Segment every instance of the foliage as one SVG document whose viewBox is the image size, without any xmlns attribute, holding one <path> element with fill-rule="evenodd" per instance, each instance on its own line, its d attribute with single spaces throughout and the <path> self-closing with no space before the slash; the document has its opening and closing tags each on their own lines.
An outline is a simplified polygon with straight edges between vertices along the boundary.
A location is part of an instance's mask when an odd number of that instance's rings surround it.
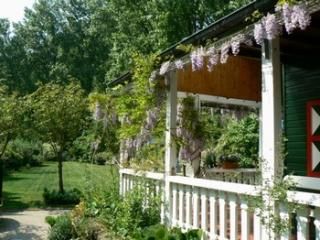
<svg viewBox="0 0 320 240">
<path fill-rule="evenodd" d="M 112 161 L 113 155 L 111 153 L 107 152 L 100 152 L 95 155 L 95 163 L 99 165 L 105 165 L 107 163 L 112 163 Z"/>
<path fill-rule="evenodd" d="M 59 216 L 54 219 L 52 218 L 48 218 L 46 219 L 47 221 L 51 226 L 48 239 L 51 240 L 68 240 L 72 239 L 73 235 L 72 229 L 73 229 L 71 220 L 69 215 L 68 214 L 64 214 L 64 215 Z"/>
<path fill-rule="evenodd" d="M 48 205 L 71 205 L 78 204 L 82 195 L 82 194 L 79 189 L 74 188 L 68 191 L 65 191 L 62 193 L 55 190 L 53 190 L 51 191 L 46 188 L 44 188 L 43 195 L 43 199 L 45 204 Z"/>
<path fill-rule="evenodd" d="M 62 192 L 64 191 L 63 187 L 62 168 L 63 155 L 67 148 L 82 132 L 86 125 L 86 118 L 88 117 L 87 104 L 84 94 L 79 85 L 72 83 L 66 86 L 62 86 L 54 84 L 48 84 L 39 88 L 36 92 L 29 96 L 29 100 L 31 107 L 32 105 L 33 116 L 35 120 L 35 130 L 38 134 L 40 139 L 44 142 L 48 142 L 52 147 L 58 160 L 59 186 L 59 191 Z"/>
<path fill-rule="evenodd" d="M 298 204 L 288 201 L 288 191 L 293 188 L 297 185 L 295 184 L 290 176 L 285 179 L 281 179 L 275 182 L 273 185 L 269 183 L 265 183 L 261 189 L 259 195 L 256 197 L 252 197 L 248 198 L 249 206 L 249 211 L 256 211 L 261 220 L 261 223 L 269 229 L 276 235 L 286 232 L 291 229 L 292 225 L 292 221 L 289 217 L 285 218 L 278 213 L 274 211 L 275 207 L 283 208 L 289 213 L 295 213 L 299 207 Z"/>
<path fill-rule="evenodd" d="M 103 89 L 107 83 L 129 69 L 133 62 L 131 57 L 134 52 L 139 52 L 147 54 L 165 49 L 189 35 L 215 21 L 220 17 L 227 14 L 249 2 L 248 0 L 200 0 L 190 0 L 187 5 L 184 0 L 177 0 L 173 2 L 169 0 L 128 1 L 122 0 L 78 0 L 74 1 L 52 0 L 37 0 L 32 9 L 26 9 L 23 22 L 13 25 L 11 32 L 9 20 L 1 19 L 0 24 L 0 53 L 0 76 L 1 82 L 7 86 L 10 91 L 18 91 L 24 93 L 30 93 L 37 89 L 39 83 L 44 84 L 51 82 L 62 84 L 76 81 L 88 92 L 96 88 Z"/>
<path fill-rule="evenodd" d="M 216 145 L 215 150 L 216 154 L 219 156 L 238 158 L 241 167 L 251 167 L 255 166 L 258 160 L 258 155 L 259 133 L 258 134 L 259 125 L 257 115 L 253 113 L 238 121 L 235 119 L 231 119 L 224 130 Z"/>
<path fill-rule="evenodd" d="M 189 230 L 183 232 L 180 228 L 176 228 L 168 229 L 166 226 L 158 224 L 152 226 L 145 229 L 141 235 L 143 235 L 137 239 L 142 240 L 198 240 L 202 239 L 202 231 L 198 229 Z"/>
<path fill-rule="evenodd" d="M 12 169 L 16 170 L 23 166 L 37 166 L 41 165 L 43 159 L 42 158 L 42 148 L 40 143 L 36 141 L 29 141 L 25 139 L 19 138 L 17 138 L 8 144 L 7 149 L 3 156 L 3 158 L 6 169 Z"/>
<path fill-rule="evenodd" d="M 22 128 L 24 120 L 24 114 L 25 108 L 22 99 L 15 94 L 8 94 L 6 89 L 0 86 L 0 203 L 2 200 L 3 176 L 4 175 L 3 166 L 4 165 L 3 160 L 3 156 L 7 149 L 9 142 L 13 140 L 18 134 L 22 132 Z"/>
</svg>

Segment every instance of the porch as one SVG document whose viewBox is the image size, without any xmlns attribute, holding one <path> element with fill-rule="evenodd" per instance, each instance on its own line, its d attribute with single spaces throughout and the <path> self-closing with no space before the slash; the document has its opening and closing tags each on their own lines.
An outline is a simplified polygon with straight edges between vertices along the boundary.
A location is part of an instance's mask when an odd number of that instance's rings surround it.
<svg viewBox="0 0 320 240">
<path fill-rule="evenodd" d="M 315 43 L 320 40 L 318 36 L 314 31 L 318 32 L 319 14 L 314 7 L 312 24 L 305 32 L 299 31 L 290 35 L 285 34 L 272 40 L 266 40 L 260 45 L 241 45 L 239 55 L 235 57 L 230 57 L 226 64 L 218 64 L 212 72 L 205 70 L 193 71 L 189 61 L 183 70 L 169 68 L 165 75 L 164 83 L 167 90 L 166 112 L 165 167 L 164 173 L 156 173 L 148 172 L 140 173 L 130 169 L 120 169 L 120 192 L 124 195 L 135 186 L 146 188 L 152 194 L 160 195 L 162 199 L 161 216 L 162 222 L 170 226 L 176 226 L 184 229 L 199 228 L 203 230 L 205 239 L 228 239 L 232 240 L 241 239 L 320 239 L 320 179 L 313 176 L 318 176 L 319 154 L 308 147 L 308 165 L 307 156 L 299 157 L 299 163 L 295 164 L 292 147 L 288 157 L 284 160 L 281 145 L 283 132 L 287 133 L 288 125 L 283 116 L 288 113 L 284 109 L 291 107 L 284 95 L 288 90 L 287 86 L 288 80 L 283 69 L 291 66 L 295 59 L 299 61 L 305 58 L 307 54 L 314 55 L 319 53 L 320 49 Z M 213 169 L 210 173 L 215 180 L 181 176 L 177 175 L 177 146 L 174 139 L 176 135 L 177 121 L 177 106 L 178 98 L 194 95 L 200 101 L 247 106 L 253 106 L 259 109 L 260 121 L 260 135 L 259 156 L 261 160 L 259 169 L 240 171 L 240 178 L 234 178 L 230 170 Z M 286 188 L 276 188 L 288 180 L 294 183 Z M 299 136 L 303 142 L 296 147 L 300 149 L 306 145 L 304 137 Z M 295 142 L 295 135 L 288 139 L 287 146 Z M 308 101 L 320 96 L 315 94 L 303 100 Z M 295 47 L 304 47 L 308 52 L 302 52 Z M 297 109 L 305 119 L 305 114 L 304 109 Z M 258 201 L 263 205 L 259 206 L 251 203 Z M 291 167 L 285 171 L 284 164 Z M 308 169 L 299 171 L 299 166 Z M 248 176 L 254 172 L 253 180 Z M 316 131 L 319 126 L 315 126 L 312 134 Z M 286 177 L 292 171 L 294 176 Z M 308 175 L 300 174 L 309 171 Z M 260 182 L 255 178 L 259 175 Z M 294 210 L 289 207 L 295 205 Z M 281 196 L 281 191 L 286 191 Z"/>
</svg>

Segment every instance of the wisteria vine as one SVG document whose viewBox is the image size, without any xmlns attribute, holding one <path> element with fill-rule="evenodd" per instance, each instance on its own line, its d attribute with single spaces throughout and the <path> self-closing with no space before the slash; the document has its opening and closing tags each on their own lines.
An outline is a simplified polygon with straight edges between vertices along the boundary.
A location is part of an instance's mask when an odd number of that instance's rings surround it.
<svg viewBox="0 0 320 240">
<path fill-rule="evenodd" d="M 290 34 L 297 29 L 305 30 L 311 24 L 311 16 L 305 3 L 301 2 L 294 4 L 290 4 L 287 2 L 276 5 L 275 13 L 267 13 L 267 15 L 261 18 L 258 22 L 254 24 L 254 30 L 246 36 L 241 34 L 224 43 L 218 49 L 212 46 L 206 49 L 202 46 L 192 51 L 190 55 L 190 60 L 192 68 L 192 71 L 202 70 L 205 65 L 210 73 L 216 65 L 220 63 L 223 64 L 227 62 L 230 52 L 234 55 L 239 55 L 241 43 L 252 47 L 253 41 L 253 38 L 257 44 L 261 46 L 265 39 L 270 40 L 274 39 L 282 33 L 282 25 L 288 34 Z M 160 70 L 160 75 L 165 75 L 171 67 L 171 62 L 169 61 L 163 63 Z M 184 69 L 184 62 L 181 60 L 176 60 L 172 65 L 173 68 L 180 69 Z"/>
</svg>

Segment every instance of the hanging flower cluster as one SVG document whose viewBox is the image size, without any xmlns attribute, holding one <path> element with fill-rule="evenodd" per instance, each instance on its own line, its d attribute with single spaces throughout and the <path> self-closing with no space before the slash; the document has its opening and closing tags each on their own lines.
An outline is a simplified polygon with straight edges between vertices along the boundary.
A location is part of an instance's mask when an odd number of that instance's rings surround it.
<svg viewBox="0 0 320 240">
<path fill-rule="evenodd" d="M 229 55 L 231 49 L 232 55 L 239 55 L 241 43 L 252 47 L 253 43 L 252 38 L 254 38 L 257 44 L 261 45 L 265 39 L 272 40 L 281 34 L 282 28 L 281 24 L 283 23 L 287 32 L 290 34 L 294 30 L 298 28 L 304 30 L 311 22 L 311 17 L 305 4 L 303 2 L 296 5 L 289 5 L 288 2 L 276 7 L 276 13 L 280 11 L 282 19 L 278 20 L 276 14 L 271 14 L 269 13 L 254 25 L 254 29 L 252 35 L 245 36 L 242 34 L 232 38 L 230 41 L 225 43 L 218 49 L 211 47 L 206 50 L 202 46 L 194 50 L 190 55 L 190 59 L 192 67 L 192 71 L 197 71 L 202 69 L 206 65 L 208 71 L 211 72 L 215 66 L 219 63 L 223 64 L 227 62 Z M 160 75 L 164 75 L 169 70 L 170 62 L 164 62 L 160 69 Z M 177 69 L 183 69 L 184 67 L 182 60 L 176 60 L 173 66 Z"/>
<path fill-rule="evenodd" d="M 203 47 L 201 47 L 192 52 L 190 56 L 191 58 L 192 70 L 195 71 L 203 69 L 204 63 L 205 52 Z"/>
<path fill-rule="evenodd" d="M 161 111 L 159 106 L 153 108 L 148 110 L 146 113 L 146 118 L 141 127 L 139 134 L 133 138 L 130 138 L 123 140 L 123 150 L 122 148 L 123 156 L 123 160 L 126 161 L 135 156 L 138 151 L 145 145 L 150 143 L 152 139 L 152 132 L 153 130 L 156 126 L 160 118 Z M 130 124 L 130 120 L 129 122 L 127 118 L 126 120 L 126 124 Z"/>
<path fill-rule="evenodd" d="M 201 137 L 202 136 L 200 127 L 200 123 L 198 119 L 198 113 L 194 105 L 194 98 L 185 98 L 178 104 L 177 127 L 177 131 L 176 133 L 177 137 L 180 141 L 179 159 L 184 160 L 190 162 L 200 157 L 200 153 L 202 150 L 203 145 L 203 141 Z"/>
<path fill-rule="evenodd" d="M 281 27 L 276 18 L 275 14 L 269 14 L 268 12 L 267 16 L 263 17 L 260 22 L 256 23 L 254 26 L 254 36 L 256 43 L 260 45 L 262 44 L 264 39 L 272 40 L 273 39 L 279 35 L 281 31 Z"/>
<path fill-rule="evenodd" d="M 289 34 L 293 32 L 295 29 L 299 28 L 303 30 L 304 30 L 309 26 L 311 22 L 311 18 L 310 14 L 307 9 L 306 5 L 304 3 L 300 3 L 296 5 L 290 5 L 287 3 L 285 3 L 281 6 L 279 6 L 275 9 L 279 12 L 281 12 L 283 21 L 286 30 Z"/>
<path fill-rule="evenodd" d="M 208 49 L 207 53 L 208 59 L 207 68 L 210 73 L 212 71 L 214 66 L 218 64 L 219 60 L 219 54 L 214 47 L 212 47 Z"/>
</svg>

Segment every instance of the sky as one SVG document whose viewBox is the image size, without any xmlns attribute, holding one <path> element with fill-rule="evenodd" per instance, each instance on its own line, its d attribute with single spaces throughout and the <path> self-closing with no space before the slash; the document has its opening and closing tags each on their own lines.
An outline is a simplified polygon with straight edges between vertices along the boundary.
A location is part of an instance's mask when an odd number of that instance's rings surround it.
<svg viewBox="0 0 320 240">
<path fill-rule="evenodd" d="M 0 0 L 0 18 L 7 18 L 11 21 L 13 22 L 17 22 L 23 20 L 24 12 L 24 8 L 27 7 L 31 8 L 35 0 Z"/>
</svg>

